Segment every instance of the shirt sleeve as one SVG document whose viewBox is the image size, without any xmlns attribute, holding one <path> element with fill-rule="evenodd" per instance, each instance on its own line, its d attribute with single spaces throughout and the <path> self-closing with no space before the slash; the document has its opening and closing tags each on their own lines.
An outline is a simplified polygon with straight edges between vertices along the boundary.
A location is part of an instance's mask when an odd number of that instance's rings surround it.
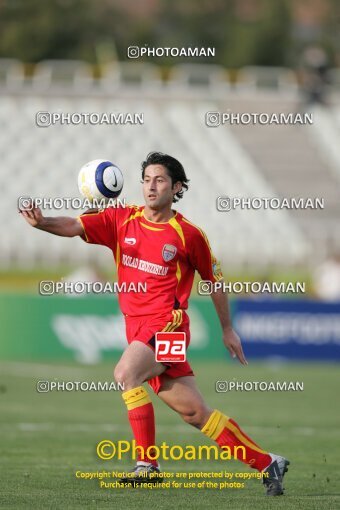
<svg viewBox="0 0 340 510">
<path fill-rule="evenodd" d="M 223 279 L 223 275 L 221 271 L 220 264 L 212 253 L 209 242 L 203 231 L 197 230 L 190 243 L 189 259 L 194 268 L 198 271 L 202 279 L 205 280 L 215 282 Z"/>
<path fill-rule="evenodd" d="M 111 208 L 107 208 L 100 211 L 88 212 L 83 214 L 78 217 L 82 224 L 84 232 L 83 231 L 82 239 L 91 244 L 97 244 L 107 246 L 111 248 L 114 246 L 117 236 L 117 231 L 116 218 L 118 209 Z"/>
</svg>

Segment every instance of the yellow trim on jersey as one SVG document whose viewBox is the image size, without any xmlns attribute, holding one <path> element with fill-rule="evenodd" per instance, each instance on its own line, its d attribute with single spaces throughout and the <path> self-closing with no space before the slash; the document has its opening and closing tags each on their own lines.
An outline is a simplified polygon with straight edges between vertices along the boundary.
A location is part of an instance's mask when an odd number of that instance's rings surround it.
<svg viewBox="0 0 340 510">
<path fill-rule="evenodd" d="M 104 213 L 106 209 L 101 209 L 96 212 L 86 212 L 78 216 L 78 217 L 85 216 L 89 215 L 92 216 Z M 95 208 L 93 211 L 96 210 Z"/>
<path fill-rule="evenodd" d="M 181 270 L 180 265 L 178 260 L 177 262 L 176 276 L 178 283 L 179 283 L 181 279 Z"/>
<path fill-rule="evenodd" d="M 177 215 L 177 211 L 173 211 L 175 212 L 175 214 L 172 218 L 171 217 L 169 221 L 165 222 L 156 222 L 152 221 L 147 218 L 146 217 L 144 213 L 145 209 L 142 210 L 142 215 L 148 222 L 156 224 L 167 224 L 169 223 L 171 219 L 175 218 Z"/>
<path fill-rule="evenodd" d="M 172 310 L 173 320 L 167 323 L 166 327 L 161 331 L 164 332 L 171 332 L 175 330 L 176 328 L 180 326 L 183 321 L 183 311 L 180 309 L 176 310 Z"/>
<path fill-rule="evenodd" d="M 128 223 L 128 222 L 133 220 L 137 218 L 142 216 L 142 211 L 137 211 L 136 213 L 129 217 L 125 220 L 122 226 L 123 226 Z M 130 206 L 133 207 L 135 206 Z"/>
<path fill-rule="evenodd" d="M 90 242 L 89 241 L 85 228 L 85 227 L 82 220 L 80 216 L 79 215 L 76 219 L 79 221 L 83 229 L 83 233 L 85 237 L 86 242 Z"/>
<path fill-rule="evenodd" d="M 210 252 L 211 252 L 210 244 L 206 235 L 204 231 L 200 228 L 192 223 L 188 220 L 183 217 L 182 220 L 195 228 L 199 231 L 205 240 L 209 248 Z"/>
<path fill-rule="evenodd" d="M 118 242 L 117 241 L 116 254 L 116 261 L 117 271 L 120 263 L 120 246 Z"/>
<path fill-rule="evenodd" d="M 86 242 L 90 242 L 89 241 L 84 224 L 81 218 L 83 216 L 88 216 L 86 215 L 93 216 L 103 213 L 105 210 L 106 209 L 102 209 L 97 212 L 94 212 L 84 213 L 76 217 L 76 219 L 78 219 L 80 221 L 83 228 L 84 233 Z"/>
<path fill-rule="evenodd" d="M 183 231 L 181 226 L 178 222 L 175 217 L 173 217 L 169 220 L 169 224 L 175 229 L 179 236 L 182 241 L 184 248 L 185 246 L 185 239 Z"/>
<path fill-rule="evenodd" d="M 150 230 L 155 231 L 162 231 L 165 229 L 161 228 L 158 228 L 149 226 L 145 224 L 141 221 L 140 220 L 140 225 Z"/>
<path fill-rule="evenodd" d="M 125 208 L 134 209 L 139 209 L 140 207 L 140 206 L 133 204 L 129 204 L 125 206 Z"/>
<path fill-rule="evenodd" d="M 192 223 L 188 220 L 184 218 L 182 218 L 183 221 L 195 228 L 200 232 L 206 242 L 208 248 L 210 253 L 211 261 L 212 265 L 216 265 L 217 267 L 216 275 L 213 270 L 214 276 L 215 277 L 217 281 L 219 281 L 223 279 L 223 275 L 220 268 L 220 264 L 215 257 L 212 252 L 209 241 L 204 231 L 197 226 Z"/>
</svg>

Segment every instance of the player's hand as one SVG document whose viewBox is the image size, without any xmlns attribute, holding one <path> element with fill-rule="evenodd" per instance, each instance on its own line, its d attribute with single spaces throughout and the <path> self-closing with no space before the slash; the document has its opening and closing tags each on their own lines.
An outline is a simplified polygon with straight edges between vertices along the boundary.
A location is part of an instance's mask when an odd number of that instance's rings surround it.
<svg viewBox="0 0 340 510">
<path fill-rule="evenodd" d="M 35 227 L 39 227 L 43 223 L 44 219 L 40 208 L 35 206 L 34 201 L 32 201 L 30 205 L 27 208 L 23 209 L 19 209 L 19 212 L 31 226 Z"/>
<path fill-rule="evenodd" d="M 233 358 L 237 357 L 239 359 L 240 363 L 244 365 L 249 365 L 244 355 L 240 338 L 237 334 L 232 328 L 228 328 L 223 331 L 223 342 L 225 346 L 229 351 Z"/>
</svg>

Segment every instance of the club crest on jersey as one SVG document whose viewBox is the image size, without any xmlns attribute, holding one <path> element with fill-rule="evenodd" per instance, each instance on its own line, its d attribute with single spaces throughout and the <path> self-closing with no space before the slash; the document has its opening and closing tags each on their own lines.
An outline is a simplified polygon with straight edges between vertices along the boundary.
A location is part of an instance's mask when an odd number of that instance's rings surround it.
<svg viewBox="0 0 340 510">
<path fill-rule="evenodd" d="M 165 244 L 163 247 L 162 254 L 164 261 L 167 262 L 171 261 L 175 256 L 177 252 L 177 248 L 174 246 L 170 244 Z"/>
</svg>

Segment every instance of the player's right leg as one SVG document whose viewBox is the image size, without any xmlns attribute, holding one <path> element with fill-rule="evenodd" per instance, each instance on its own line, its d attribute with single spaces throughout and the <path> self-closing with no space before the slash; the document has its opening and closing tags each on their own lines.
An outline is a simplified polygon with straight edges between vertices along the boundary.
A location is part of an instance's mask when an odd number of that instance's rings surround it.
<svg viewBox="0 0 340 510">
<path fill-rule="evenodd" d="M 170 407 L 178 413 L 188 423 L 201 430 L 206 436 L 215 441 L 221 448 L 226 447 L 233 449 L 233 454 L 239 460 L 264 473 L 263 480 L 267 495 L 274 496 L 283 495 L 283 476 L 288 469 L 289 461 L 283 457 L 268 452 L 259 447 L 250 437 L 246 435 L 235 421 L 217 410 L 213 410 L 206 405 L 203 398 L 198 389 L 194 377 L 185 377 L 171 378 L 164 373 L 161 377 L 162 383 L 158 396 Z"/>
</svg>

